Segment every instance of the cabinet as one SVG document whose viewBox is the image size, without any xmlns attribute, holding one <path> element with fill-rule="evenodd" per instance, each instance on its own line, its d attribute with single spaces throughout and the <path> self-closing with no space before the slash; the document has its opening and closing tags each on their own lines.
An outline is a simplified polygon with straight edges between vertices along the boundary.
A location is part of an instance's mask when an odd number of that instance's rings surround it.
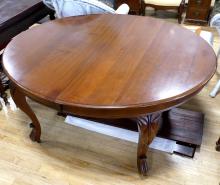
<svg viewBox="0 0 220 185">
<path fill-rule="evenodd" d="M 188 3 L 187 8 L 185 21 L 188 22 L 195 23 L 206 24 L 208 21 L 208 19 L 210 11 L 211 4 L 211 0 L 189 0 Z"/>
<path fill-rule="evenodd" d="M 138 15 L 140 14 L 141 6 L 141 0 L 117 0 L 115 1 L 116 7 L 117 9 L 121 4 L 125 3 L 129 5 L 130 9 L 130 13 L 132 14 L 136 14 Z"/>
</svg>

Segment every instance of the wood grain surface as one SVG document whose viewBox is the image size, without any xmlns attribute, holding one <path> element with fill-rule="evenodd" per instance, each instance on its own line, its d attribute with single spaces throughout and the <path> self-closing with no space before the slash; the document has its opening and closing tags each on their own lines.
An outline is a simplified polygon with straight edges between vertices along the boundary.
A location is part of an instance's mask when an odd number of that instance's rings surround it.
<svg viewBox="0 0 220 185">
<path fill-rule="evenodd" d="M 216 69 L 216 56 L 213 50 L 204 40 L 193 33 L 176 25 L 167 23 L 153 18 L 125 15 L 94 15 L 90 16 L 83 16 L 53 21 L 24 32 L 15 38 L 7 47 L 3 56 L 3 64 L 5 71 L 13 82 L 19 86 L 30 96 L 37 97 L 47 101 L 62 105 L 69 111 L 83 116 L 106 117 L 131 117 L 166 109 L 184 102 L 200 91 L 213 75 Z"/>
</svg>

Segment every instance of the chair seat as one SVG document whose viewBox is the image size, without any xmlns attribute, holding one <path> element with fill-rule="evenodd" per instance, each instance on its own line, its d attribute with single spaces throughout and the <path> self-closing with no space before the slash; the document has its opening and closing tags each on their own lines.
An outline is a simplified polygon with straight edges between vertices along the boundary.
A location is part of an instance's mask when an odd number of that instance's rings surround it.
<svg viewBox="0 0 220 185">
<path fill-rule="evenodd" d="M 177 6 L 178 8 L 179 4 L 180 6 L 181 0 L 144 0 L 145 4 L 151 4 L 161 6 Z"/>
<path fill-rule="evenodd" d="M 116 11 L 112 8 L 108 6 L 104 3 L 100 0 L 101 1 L 93 0 L 43 0 L 46 6 L 56 11 L 57 17 L 60 18 L 74 16 L 86 15 L 95 14 L 103 14 L 107 13 L 114 14 L 128 14 L 129 10 L 129 6 L 126 4 L 122 4 Z"/>
</svg>

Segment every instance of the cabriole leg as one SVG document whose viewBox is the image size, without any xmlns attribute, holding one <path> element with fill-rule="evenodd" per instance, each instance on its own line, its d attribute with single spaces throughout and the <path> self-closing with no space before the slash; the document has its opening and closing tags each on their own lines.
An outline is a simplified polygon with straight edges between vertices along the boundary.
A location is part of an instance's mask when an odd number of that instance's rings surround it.
<svg viewBox="0 0 220 185">
<path fill-rule="evenodd" d="M 150 144 L 153 140 L 156 135 L 159 128 L 159 122 L 161 115 L 160 113 L 155 113 L 157 114 L 153 114 L 137 118 L 138 119 L 135 119 L 137 123 L 139 132 L 139 139 L 137 153 L 137 164 L 138 170 L 141 175 L 146 176 L 147 174 L 148 169 L 147 158 L 147 152 Z"/>
<path fill-rule="evenodd" d="M 30 136 L 31 140 L 33 141 L 40 142 L 41 131 L 41 127 L 39 122 L 35 114 L 28 104 L 26 100 L 26 97 L 22 91 L 18 87 L 11 83 L 10 85 L 10 89 L 11 95 L 14 101 L 18 108 L 20 108 L 23 112 L 27 114 L 32 121 L 32 130 Z"/>
</svg>

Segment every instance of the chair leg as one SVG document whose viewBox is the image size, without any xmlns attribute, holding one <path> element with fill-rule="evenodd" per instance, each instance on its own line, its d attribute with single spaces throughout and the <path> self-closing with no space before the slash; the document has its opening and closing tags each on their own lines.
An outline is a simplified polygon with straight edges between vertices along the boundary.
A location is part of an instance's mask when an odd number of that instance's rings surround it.
<svg viewBox="0 0 220 185">
<path fill-rule="evenodd" d="M 4 92 L 4 88 L 0 79 L 0 94 L 1 96 Z M 2 105 L 0 101 L 0 110 L 2 110 Z"/>
<path fill-rule="evenodd" d="M 185 1 L 182 1 L 179 7 L 178 8 L 178 23 L 181 24 L 182 20 L 182 15 L 184 11 L 185 7 Z"/>
<path fill-rule="evenodd" d="M 7 93 L 5 92 L 5 88 L 4 85 L 3 85 L 1 77 L 0 77 L 0 96 L 4 101 L 5 102 L 5 105 L 8 105 L 10 103 L 8 101 Z M 1 75 L 0 75 L 1 76 Z"/>
<path fill-rule="evenodd" d="M 144 16 L 145 16 L 145 12 L 146 6 L 144 2 L 142 0 L 141 2 L 141 15 Z"/>
<path fill-rule="evenodd" d="M 220 80 L 219 80 L 213 89 L 210 94 L 210 97 L 214 98 L 217 94 L 220 89 Z"/>
<path fill-rule="evenodd" d="M 9 104 L 6 92 L 5 93 L 4 84 L 3 86 L 2 82 L 0 77 L 0 97 L 4 100 L 5 104 L 5 105 Z"/>
<path fill-rule="evenodd" d="M 57 18 L 55 16 L 55 12 L 53 11 L 52 10 L 49 14 L 50 21 L 51 20 L 55 20 Z"/>
<path fill-rule="evenodd" d="M 217 60 L 219 57 L 220 53 L 220 49 L 219 47 L 217 54 Z"/>
</svg>

